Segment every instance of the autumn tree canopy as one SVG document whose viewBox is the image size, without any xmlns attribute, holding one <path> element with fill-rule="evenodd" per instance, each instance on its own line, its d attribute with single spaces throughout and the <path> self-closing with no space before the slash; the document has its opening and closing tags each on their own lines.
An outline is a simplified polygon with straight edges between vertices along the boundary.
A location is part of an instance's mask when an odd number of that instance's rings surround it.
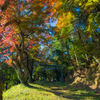
<svg viewBox="0 0 100 100">
<path fill-rule="evenodd" d="M 29 67 L 31 65 L 28 65 L 29 60 L 32 59 L 39 60 L 36 56 L 37 51 L 39 52 L 43 52 L 39 50 L 41 42 L 42 43 L 47 43 L 47 39 L 51 39 L 51 37 L 50 33 L 47 32 L 46 24 L 49 20 L 51 13 L 51 9 L 54 1 L 57 1 L 55 0 L 42 0 L 23 0 L 25 1 L 19 0 L 2 0 L 4 1 L 0 1 L 1 7 L 0 18 L 1 16 L 0 25 L 0 29 L 1 43 L 0 47 L 3 48 L 4 48 L 4 50 L 0 52 L 2 54 L 8 58 L 5 61 L 12 66 L 16 66 L 14 67 L 17 68 L 19 72 L 19 76 L 20 76 L 23 83 L 27 84 Z M 24 70 L 24 74 L 22 73 L 22 69 Z M 31 63 L 33 63 L 32 61 Z"/>
</svg>

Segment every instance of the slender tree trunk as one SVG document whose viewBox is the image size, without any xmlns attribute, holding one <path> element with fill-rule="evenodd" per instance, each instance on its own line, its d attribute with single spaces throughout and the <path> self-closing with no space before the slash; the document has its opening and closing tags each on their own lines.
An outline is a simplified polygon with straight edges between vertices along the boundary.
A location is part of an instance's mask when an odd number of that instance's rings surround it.
<svg viewBox="0 0 100 100">
<path fill-rule="evenodd" d="M 89 60 L 88 57 L 87 53 L 85 53 L 85 54 L 87 61 Z"/>
<path fill-rule="evenodd" d="M 70 66 L 72 66 L 72 62 L 71 58 L 68 47 L 67 45 L 66 48 L 69 60 L 70 64 Z"/>
<path fill-rule="evenodd" d="M 3 92 L 3 86 L 4 88 L 3 82 L 1 77 L 0 79 L 0 100 L 3 100 L 3 96 L 2 98 Z"/>
<path fill-rule="evenodd" d="M 33 82 L 32 73 L 29 73 L 29 81 L 30 83 Z"/>
<path fill-rule="evenodd" d="M 84 47 L 84 43 L 81 37 L 81 35 L 79 31 L 78 32 L 79 39 L 81 42 L 83 47 Z M 86 52 L 85 55 L 88 62 L 88 56 Z"/>
<path fill-rule="evenodd" d="M 8 88 L 7 89 L 8 83 L 6 83 L 6 91 Z"/>
<path fill-rule="evenodd" d="M 33 67 L 34 59 L 31 60 L 30 72 L 30 82 L 33 82 L 33 77 L 32 79 L 33 71 Z"/>
<path fill-rule="evenodd" d="M 76 59 L 77 66 L 79 66 L 78 59 L 76 54 L 74 50 L 75 59 Z"/>
</svg>

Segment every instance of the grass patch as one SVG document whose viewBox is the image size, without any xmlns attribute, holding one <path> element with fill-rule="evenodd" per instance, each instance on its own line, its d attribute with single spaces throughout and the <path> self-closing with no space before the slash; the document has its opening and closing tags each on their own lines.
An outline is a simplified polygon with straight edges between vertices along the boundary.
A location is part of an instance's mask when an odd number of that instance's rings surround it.
<svg viewBox="0 0 100 100">
<path fill-rule="evenodd" d="M 76 87 L 71 88 L 73 87 L 69 84 L 65 84 L 64 82 L 56 82 L 52 83 L 48 82 L 44 83 L 45 82 L 37 82 L 33 84 L 31 84 L 30 83 L 31 87 L 27 87 L 21 84 L 14 86 L 5 92 L 4 91 L 3 96 L 4 100 L 100 100 L 99 97 L 100 99 L 100 95 L 96 95 L 94 92 L 89 90 L 90 91 L 83 89 L 76 89 Z"/>
</svg>

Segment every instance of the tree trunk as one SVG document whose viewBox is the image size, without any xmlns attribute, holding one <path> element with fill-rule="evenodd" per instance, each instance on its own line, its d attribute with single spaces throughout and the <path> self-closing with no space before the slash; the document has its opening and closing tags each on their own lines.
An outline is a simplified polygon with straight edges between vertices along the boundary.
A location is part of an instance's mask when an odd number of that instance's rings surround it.
<svg viewBox="0 0 100 100">
<path fill-rule="evenodd" d="M 30 83 L 33 82 L 32 73 L 29 73 L 29 81 Z"/>
<path fill-rule="evenodd" d="M 70 64 L 70 66 L 72 66 L 72 62 L 70 54 L 68 48 L 68 44 L 66 47 L 69 60 Z"/>
<path fill-rule="evenodd" d="M 8 83 L 6 83 L 6 91 L 8 88 L 7 89 Z"/>
<path fill-rule="evenodd" d="M 27 85 L 28 85 L 28 71 L 26 67 L 24 65 L 20 64 L 18 60 L 15 60 L 16 65 L 18 72 L 19 78 L 22 84 Z M 21 69 L 21 65 L 23 67 Z M 23 71 L 22 73 L 22 69 L 23 68 Z"/>
<path fill-rule="evenodd" d="M 81 41 L 83 47 L 84 47 L 84 43 L 81 36 L 80 32 L 78 31 L 79 40 Z M 86 52 L 85 55 L 88 62 L 88 56 Z"/>
<path fill-rule="evenodd" d="M 22 80 L 22 84 L 27 85 L 28 85 L 28 72 L 25 68 L 24 70 L 24 78 Z"/>
<path fill-rule="evenodd" d="M 74 50 L 75 59 L 76 59 L 77 66 L 79 66 L 78 59 L 76 54 Z"/>
<path fill-rule="evenodd" d="M 32 76 L 33 72 L 33 65 L 34 59 L 29 59 L 29 56 L 27 54 L 27 66 L 29 78 L 29 81 L 30 83 L 33 82 Z"/>
<path fill-rule="evenodd" d="M 0 100 L 3 100 L 3 96 L 2 98 L 3 92 L 3 82 L 1 77 L 0 79 Z"/>
<path fill-rule="evenodd" d="M 19 45 L 15 45 L 17 50 L 18 55 L 19 53 L 20 59 L 19 61 L 17 58 L 15 59 L 14 60 L 19 73 L 20 79 L 22 84 L 27 85 L 28 85 L 28 72 L 27 65 L 25 65 L 24 60 L 24 55 L 23 57 L 24 53 L 24 34 L 21 30 L 22 42 L 22 50 L 19 50 L 21 49 L 17 46 Z M 23 73 L 22 71 L 23 69 Z"/>
<path fill-rule="evenodd" d="M 34 59 L 31 60 L 30 72 L 30 81 L 28 82 L 33 82 L 33 77 L 32 79 L 33 71 L 33 67 Z"/>
</svg>

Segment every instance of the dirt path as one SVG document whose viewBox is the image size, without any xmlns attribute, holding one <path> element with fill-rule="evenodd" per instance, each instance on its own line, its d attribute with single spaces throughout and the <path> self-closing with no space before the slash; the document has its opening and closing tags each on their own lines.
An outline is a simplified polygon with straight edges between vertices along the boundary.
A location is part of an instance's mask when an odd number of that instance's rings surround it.
<svg viewBox="0 0 100 100">
<path fill-rule="evenodd" d="M 87 86 L 82 84 L 72 84 L 74 85 L 70 84 L 64 84 L 64 83 L 58 86 L 57 85 L 56 83 L 52 83 L 51 86 L 48 87 L 52 89 L 48 92 L 51 92 L 60 97 L 61 97 L 61 100 L 100 100 L 100 93 L 98 93 L 100 92 L 96 93 L 91 89 Z M 45 84 L 44 85 L 45 87 Z"/>
</svg>

